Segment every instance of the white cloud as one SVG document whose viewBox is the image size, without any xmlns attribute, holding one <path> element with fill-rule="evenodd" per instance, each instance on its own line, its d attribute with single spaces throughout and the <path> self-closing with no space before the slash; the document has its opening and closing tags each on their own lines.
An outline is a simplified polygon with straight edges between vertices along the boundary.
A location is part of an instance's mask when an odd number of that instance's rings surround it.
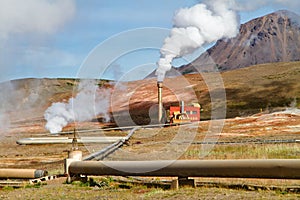
<svg viewBox="0 0 300 200">
<path fill-rule="evenodd" d="M 74 18 L 76 9 L 76 4 L 75 0 L 28 0 L 24 1 L 20 0 L 0 0 L 0 73 L 1 71 L 0 81 L 9 80 L 28 75 L 34 77 L 37 72 L 46 69 L 42 67 L 57 66 L 73 66 L 78 63 L 78 59 L 75 59 L 75 56 L 63 49 L 61 49 L 52 44 L 55 40 L 53 40 L 57 33 L 63 29 L 67 22 L 68 22 Z M 32 69 L 40 69 L 36 72 Z"/>
<path fill-rule="evenodd" d="M 0 38 L 4 39 L 8 38 L 12 34 L 22 34 L 26 33 L 35 34 L 53 34 L 69 20 L 72 18 L 75 13 L 75 4 L 73 0 L 28 0 L 24 1 L 20 0 L 0 0 Z"/>
<path fill-rule="evenodd" d="M 264 6 L 267 6 L 272 7 L 276 9 L 280 9 L 284 8 L 285 9 L 289 9 L 295 12 L 299 12 L 300 10 L 300 1 L 298 0 L 263 0 L 265 1 L 259 0 L 251 0 L 253 1 L 245 0 L 236 0 L 235 9 L 236 9 L 240 11 L 244 11 L 255 10 L 260 8 Z"/>
</svg>

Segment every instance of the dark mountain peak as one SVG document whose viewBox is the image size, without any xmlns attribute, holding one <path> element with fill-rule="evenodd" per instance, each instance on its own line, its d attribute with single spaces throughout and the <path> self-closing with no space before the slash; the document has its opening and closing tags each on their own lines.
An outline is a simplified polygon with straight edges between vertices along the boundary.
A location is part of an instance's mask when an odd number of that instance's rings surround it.
<svg viewBox="0 0 300 200">
<path fill-rule="evenodd" d="M 252 20 L 246 23 L 241 25 L 239 34 L 235 38 L 229 39 L 224 39 L 220 40 L 212 47 L 190 64 L 181 67 L 180 69 L 181 73 L 186 73 L 193 72 L 192 68 L 196 67 L 205 71 L 207 70 L 204 66 L 210 66 L 211 69 L 216 67 L 220 70 L 228 70 L 246 67 L 248 66 L 265 63 L 299 61 L 300 59 L 300 16 L 288 10 L 280 10 Z"/>
</svg>

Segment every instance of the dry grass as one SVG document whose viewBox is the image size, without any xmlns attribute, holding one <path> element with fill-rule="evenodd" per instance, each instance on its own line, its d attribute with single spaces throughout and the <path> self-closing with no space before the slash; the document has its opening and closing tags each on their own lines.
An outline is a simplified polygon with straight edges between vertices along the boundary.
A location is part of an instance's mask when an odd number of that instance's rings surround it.
<svg viewBox="0 0 300 200">
<path fill-rule="evenodd" d="M 205 159 L 295 159 L 299 158 L 300 154 L 300 144 L 278 143 L 280 144 L 242 144 L 220 145 L 215 145 L 213 149 Z M 193 145 L 186 151 L 182 158 L 183 159 L 198 159 L 201 154 L 201 146 L 197 145 Z"/>
<path fill-rule="evenodd" d="M 166 190 L 161 188 L 138 185 L 120 183 L 113 181 L 109 178 L 102 178 L 94 180 L 97 183 L 107 183 L 100 186 L 92 186 L 88 184 L 84 184 L 79 182 L 75 182 L 72 184 L 63 184 L 62 179 L 60 183 L 54 184 L 41 185 L 33 187 L 27 187 L 20 189 L 13 189 L 8 187 L 0 190 L 0 198 L 4 199 L 59 199 L 124 199 L 174 199 L 178 200 L 183 199 L 254 199 L 296 199 L 300 197 L 300 194 L 288 193 L 277 190 L 279 191 L 261 191 L 263 190 L 256 191 L 236 189 L 219 188 L 203 186 L 195 189 L 191 188 L 182 188 L 178 190 Z"/>
</svg>

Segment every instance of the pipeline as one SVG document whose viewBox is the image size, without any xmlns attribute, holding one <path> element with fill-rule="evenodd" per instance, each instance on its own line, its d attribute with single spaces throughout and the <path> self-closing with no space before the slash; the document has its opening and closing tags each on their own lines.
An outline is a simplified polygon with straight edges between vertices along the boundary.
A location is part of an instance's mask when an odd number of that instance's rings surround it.
<svg viewBox="0 0 300 200">
<path fill-rule="evenodd" d="M 39 178 L 45 176 L 47 176 L 48 172 L 43 170 L 31 169 L 21 169 L 3 168 L 5 169 L 0 169 L 0 179 L 14 178 L 17 179 L 28 179 Z"/>
<path fill-rule="evenodd" d="M 263 140 L 256 139 L 258 140 L 256 140 L 252 139 L 254 140 L 250 140 L 232 141 L 218 141 L 214 142 L 206 141 L 193 141 L 192 144 L 208 144 L 213 145 L 225 145 L 246 144 L 267 144 L 290 143 L 300 143 L 300 140 L 294 139 L 279 139 Z"/>
<path fill-rule="evenodd" d="M 103 149 L 101 149 L 101 150 L 91 154 L 83 158 L 84 161 L 91 160 L 95 159 L 100 160 L 106 157 L 115 151 L 123 145 L 125 143 L 121 140 L 118 141 L 108 146 Z"/>
<path fill-rule="evenodd" d="M 164 124 L 162 123 L 159 123 L 155 124 L 146 125 L 132 126 L 124 126 L 120 127 L 106 128 L 90 129 L 86 130 L 76 130 L 77 133 L 91 133 L 95 132 L 95 134 L 99 135 L 99 131 L 104 131 L 121 130 L 130 130 L 136 127 L 143 128 L 157 128 L 169 126 L 173 126 L 168 123 Z M 52 134 L 44 133 L 38 134 L 42 136 L 47 136 L 51 135 L 53 138 L 53 135 L 69 135 L 74 133 L 74 131 L 66 131 L 57 133 Z M 199 122 L 195 122 L 193 123 L 197 123 Z"/>
<path fill-rule="evenodd" d="M 42 144 L 71 144 L 73 140 L 72 138 L 64 137 L 41 137 L 37 138 L 23 138 L 16 141 L 17 144 L 22 145 Z M 106 137 L 82 137 L 77 139 L 77 142 L 80 143 L 102 143 L 107 144 L 105 143 L 110 143 L 118 141 L 122 139 L 124 139 L 124 137 L 110 137 L 104 136 Z"/>
<path fill-rule="evenodd" d="M 216 177 L 239 178 L 257 178 L 292 179 L 300 179 L 300 159 L 264 159 L 260 160 L 252 159 L 247 159 L 245 160 L 179 160 L 173 161 L 169 160 L 161 161 L 78 161 L 72 162 L 69 166 L 69 172 L 70 176 L 83 175 L 95 175 L 100 176 L 104 175 L 127 176 L 159 176 L 182 177 Z M 153 171 L 149 171 L 152 169 L 157 169 Z M 121 171 L 116 169 L 123 169 Z"/>
<path fill-rule="evenodd" d="M 114 152 L 119 148 L 124 145 L 124 143 L 128 141 L 135 131 L 141 127 L 136 126 L 138 127 L 133 128 L 126 137 L 123 137 L 123 138 L 108 146 L 101 150 L 89 155 L 82 159 L 85 161 L 94 159 L 101 160 L 103 159 L 109 155 Z"/>
</svg>

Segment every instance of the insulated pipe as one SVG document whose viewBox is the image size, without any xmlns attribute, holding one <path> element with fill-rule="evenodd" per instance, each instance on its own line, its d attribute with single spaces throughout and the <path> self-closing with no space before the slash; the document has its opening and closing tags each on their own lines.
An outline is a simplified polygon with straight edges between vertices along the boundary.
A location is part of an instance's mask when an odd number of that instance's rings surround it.
<svg viewBox="0 0 300 200">
<path fill-rule="evenodd" d="M 245 160 L 188 160 L 166 161 L 80 161 L 72 162 L 68 169 L 71 176 L 76 175 L 97 175 L 134 176 L 164 176 L 187 177 L 220 177 L 243 178 L 265 178 L 288 179 L 300 179 L 300 159 L 264 159 L 262 160 L 249 159 Z"/>
<path fill-rule="evenodd" d="M 47 176 L 48 172 L 43 170 L 31 169 L 18 169 L 6 168 L 4 169 L 0 169 L 0 178 L 9 178 L 24 179 L 28 179 L 39 178 L 45 176 Z"/>
<path fill-rule="evenodd" d="M 162 82 L 157 81 L 159 82 L 157 82 L 158 92 L 158 123 L 162 123 L 162 111 L 163 107 L 162 102 Z"/>
</svg>

